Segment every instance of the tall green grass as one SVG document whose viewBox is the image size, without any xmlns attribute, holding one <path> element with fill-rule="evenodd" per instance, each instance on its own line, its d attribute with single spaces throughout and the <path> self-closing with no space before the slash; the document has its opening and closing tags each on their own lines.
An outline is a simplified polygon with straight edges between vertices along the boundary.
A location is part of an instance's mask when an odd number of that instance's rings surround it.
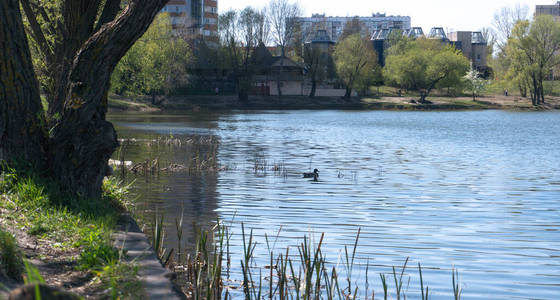
<svg viewBox="0 0 560 300">
<path fill-rule="evenodd" d="M 112 233 L 121 212 L 126 210 L 125 196 L 127 192 L 120 183 L 113 179 L 104 181 L 104 192 L 101 199 L 89 199 L 70 195 L 64 192 L 55 182 L 23 167 L 16 169 L 2 162 L 0 168 L 1 175 L 0 188 L 0 206 L 5 212 L 4 218 L 9 219 L 11 223 L 29 234 L 49 243 L 50 247 L 71 250 L 78 249 L 80 254 L 77 259 L 76 270 L 92 271 L 102 281 L 107 283 L 108 290 L 116 294 L 127 294 L 117 284 L 111 285 L 109 278 L 118 274 L 119 280 L 123 282 L 137 282 L 136 274 L 128 271 L 121 272 L 125 268 L 125 263 L 121 260 L 123 253 L 114 247 L 111 238 Z M 12 244 L 2 242 L 0 247 Z"/>
<path fill-rule="evenodd" d="M 236 298 L 242 296 L 247 300 L 268 299 L 292 300 L 333 299 L 375 299 L 376 291 L 369 287 L 369 261 L 365 270 L 365 284 L 361 276 L 358 281 L 354 278 L 361 230 L 358 231 L 353 244 L 345 246 L 338 264 L 329 261 L 323 251 L 325 235 L 323 233 L 315 244 L 310 237 L 305 236 L 300 244 L 293 248 L 287 248 L 277 251 L 269 236 L 265 234 L 265 242 L 269 257 L 259 257 L 259 261 L 269 261 L 267 266 L 257 266 L 255 254 L 256 249 L 262 245 L 257 243 L 253 232 L 241 224 L 241 258 L 238 263 L 241 281 L 232 281 L 229 277 L 230 260 L 229 247 L 231 235 L 227 226 L 218 223 L 211 232 L 197 231 L 196 248 L 192 253 L 186 255 L 186 259 L 178 259 L 174 267 L 180 278 L 179 282 L 189 299 L 230 299 L 233 292 Z M 407 293 L 413 293 L 423 300 L 429 299 L 431 291 L 425 281 L 421 265 L 417 264 L 420 283 L 418 290 L 412 292 L 408 289 L 412 275 L 406 272 L 409 261 L 408 257 L 400 269 L 393 267 L 390 274 L 379 274 L 382 290 L 376 294 L 383 299 L 407 299 Z M 461 287 L 458 281 L 458 272 L 454 269 L 452 273 L 453 294 L 456 300 L 460 299 Z"/>
<path fill-rule="evenodd" d="M 23 268 L 24 265 L 21 252 L 18 247 L 15 239 L 13 235 L 9 233 L 4 231 L 0 227 L 0 273 L 4 274 L 8 277 L 19 282 L 22 278 Z"/>
</svg>

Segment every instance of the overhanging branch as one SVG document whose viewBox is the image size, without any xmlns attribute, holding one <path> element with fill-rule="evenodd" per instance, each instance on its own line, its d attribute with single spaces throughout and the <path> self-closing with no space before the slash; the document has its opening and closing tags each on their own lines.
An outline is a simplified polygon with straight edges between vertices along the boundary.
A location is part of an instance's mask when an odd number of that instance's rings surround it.
<svg viewBox="0 0 560 300">
<path fill-rule="evenodd" d="M 48 65 L 52 64 L 54 60 L 54 55 L 51 49 L 52 49 L 51 45 L 47 41 L 45 37 L 44 33 L 40 25 L 37 20 L 35 12 L 32 9 L 29 0 L 20 0 L 20 2 L 29 22 L 33 38 L 43 53 L 47 61 Z"/>
<path fill-rule="evenodd" d="M 107 0 L 104 7 L 101 15 L 94 30 L 94 32 L 98 32 L 101 27 L 107 23 L 113 21 L 119 12 L 121 7 L 121 0 Z"/>
</svg>

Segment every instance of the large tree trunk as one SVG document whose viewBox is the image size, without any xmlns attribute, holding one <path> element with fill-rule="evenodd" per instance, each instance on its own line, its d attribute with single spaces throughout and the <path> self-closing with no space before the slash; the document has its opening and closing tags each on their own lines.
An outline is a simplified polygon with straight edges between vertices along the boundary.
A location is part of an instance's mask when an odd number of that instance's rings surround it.
<svg viewBox="0 0 560 300">
<path fill-rule="evenodd" d="M 313 77 L 312 81 L 311 92 L 310 90 L 309 98 L 314 98 L 316 93 L 317 79 L 316 81 Z"/>
<path fill-rule="evenodd" d="M 539 102 L 540 95 L 539 86 L 536 77 L 536 75 L 533 75 L 533 86 L 532 101 L 534 106 L 538 105 L 540 101 Z"/>
<path fill-rule="evenodd" d="M 423 92 L 420 92 L 420 97 L 419 101 L 422 105 L 423 104 L 426 102 L 427 95 Z"/>
<path fill-rule="evenodd" d="M 535 94 L 534 90 L 532 86 L 531 86 L 527 89 L 529 89 L 529 92 L 532 103 L 532 105 L 536 106 L 537 104 L 535 98 Z"/>
<path fill-rule="evenodd" d="M 101 186 L 103 178 L 106 174 L 107 162 L 118 145 L 116 133 L 111 123 L 105 120 L 107 109 L 107 94 L 109 87 L 111 74 L 119 61 L 133 44 L 147 29 L 149 25 L 167 1 L 163 0 L 138 0 L 132 2 L 126 10 L 114 21 L 106 24 L 86 42 L 77 53 L 68 78 L 61 120 L 55 126 L 52 135 L 52 141 L 50 149 L 50 169 L 55 177 L 59 182 L 78 194 L 89 197 L 99 197 L 101 193 Z"/>
<path fill-rule="evenodd" d="M 539 84 L 540 96 L 540 100 L 541 104 L 545 104 L 544 89 L 544 77 L 542 73 L 539 78 Z"/>
<path fill-rule="evenodd" d="M 344 96 L 343 98 L 348 100 L 349 99 L 351 98 L 352 90 L 352 88 L 348 87 L 346 87 L 346 91 Z"/>
<path fill-rule="evenodd" d="M 277 89 L 278 97 L 282 97 L 281 80 L 281 78 L 283 74 L 284 63 L 285 51 L 284 47 L 282 45 L 281 49 L 280 68 L 279 72 L 277 75 Z"/>
<path fill-rule="evenodd" d="M 526 98 L 527 96 L 527 88 L 525 84 L 521 83 L 518 84 L 518 85 L 521 97 Z"/>
<path fill-rule="evenodd" d="M 42 168 L 46 163 L 45 150 L 46 144 L 46 132 L 44 126 L 44 121 L 39 91 L 39 85 L 34 72 L 26 36 L 24 29 L 18 0 L 1 0 L 0 5 L 0 40 L 3 44 L 0 48 L 0 160 L 6 160 L 10 161 L 22 159 L 26 161 L 36 168 Z"/>
<path fill-rule="evenodd" d="M 107 161 L 118 145 L 114 128 L 105 118 L 107 110 L 107 95 L 111 74 L 119 61 L 138 38 L 143 34 L 167 0 L 129 0 L 129 4 L 116 19 L 112 20 L 120 6 L 120 0 L 108 0 L 97 25 L 98 31 L 93 31 L 101 0 L 73 0 L 64 2 L 63 17 L 63 41 L 69 42 L 55 55 L 61 55 L 57 61 L 57 74 L 50 74 L 52 80 L 56 80 L 55 98 L 50 107 L 51 113 L 60 115 L 51 131 L 51 139 L 47 141 L 45 124 L 39 94 L 39 88 L 33 68 L 17 0 L 1 0 L 0 5 L 0 39 L 3 43 L 0 52 L 0 159 L 25 159 L 37 167 L 47 166 L 51 176 L 70 191 L 87 197 L 99 197 L 103 178 L 107 170 Z"/>
</svg>

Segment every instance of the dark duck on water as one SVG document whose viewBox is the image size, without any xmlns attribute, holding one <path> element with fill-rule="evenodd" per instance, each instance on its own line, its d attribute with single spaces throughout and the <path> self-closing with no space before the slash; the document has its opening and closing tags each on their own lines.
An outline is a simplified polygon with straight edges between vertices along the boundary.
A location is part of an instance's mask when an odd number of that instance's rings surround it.
<svg viewBox="0 0 560 300">
<path fill-rule="evenodd" d="M 319 173 L 318 169 L 313 169 L 315 170 L 311 173 L 303 173 L 303 178 L 313 178 L 314 181 L 318 181 Z"/>
</svg>

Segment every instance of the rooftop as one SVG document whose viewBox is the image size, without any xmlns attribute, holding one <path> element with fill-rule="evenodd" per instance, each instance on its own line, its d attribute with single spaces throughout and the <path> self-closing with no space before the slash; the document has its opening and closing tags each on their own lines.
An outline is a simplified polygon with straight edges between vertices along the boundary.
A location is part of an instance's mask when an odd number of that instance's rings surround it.
<svg viewBox="0 0 560 300">
<path fill-rule="evenodd" d="M 384 13 L 374 13 L 373 12 L 371 16 L 327 16 L 324 12 L 323 14 L 315 13 L 310 16 L 312 17 L 303 17 L 300 19 L 319 18 L 343 18 L 347 19 L 358 18 L 364 19 L 373 18 L 410 18 L 409 16 L 393 15 L 388 15 Z"/>
</svg>

